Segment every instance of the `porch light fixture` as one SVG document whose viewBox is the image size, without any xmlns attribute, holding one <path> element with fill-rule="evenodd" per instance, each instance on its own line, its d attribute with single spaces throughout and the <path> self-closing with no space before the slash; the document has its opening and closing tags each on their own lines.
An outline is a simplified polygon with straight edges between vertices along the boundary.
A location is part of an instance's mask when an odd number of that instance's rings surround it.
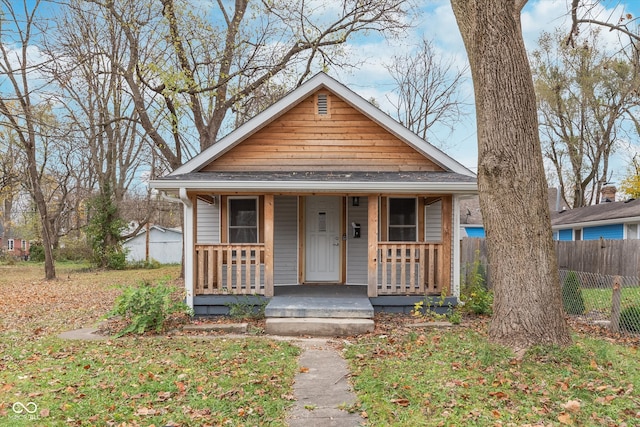
<svg viewBox="0 0 640 427">
<path fill-rule="evenodd" d="M 352 197 L 352 206 L 356 207 L 359 206 L 360 202 L 359 204 L 359 197 L 355 196 L 356 197 Z"/>
</svg>

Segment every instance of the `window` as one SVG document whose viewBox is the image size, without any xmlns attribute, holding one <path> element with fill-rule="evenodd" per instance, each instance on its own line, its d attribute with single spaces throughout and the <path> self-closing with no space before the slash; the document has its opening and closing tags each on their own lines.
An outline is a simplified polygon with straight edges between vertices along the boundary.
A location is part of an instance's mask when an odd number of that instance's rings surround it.
<svg viewBox="0 0 640 427">
<path fill-rule="evenodd" d="M 389 198 L 389 228 L 388 235 L 389 241 L 410 241 L 415 242 L 417 237 L 417 204 L 415 198 Z"/>
<path fill-rule="evenodd" d="M 582 229 L 574 229 L 574 239 L 575 241 L 579 241 L 582 240 Z"/>
<path fill-rule="evenodd" d="M 627 224 L 627 239 L 638 239 L 638 224 Z"/>
<path fill-rule="evenodd" d="M 12 239 L 8 239 L 7 242 L 9 251 L 13 251 L 14 249 L 14 240 Z"/>
<path fill-rule="evenodd" d="M 231 198 L 228 200 L 229 228 L 228 239 L 229 243 L 258 243 L 258 223 L 257 198 Z"/>
</svg>

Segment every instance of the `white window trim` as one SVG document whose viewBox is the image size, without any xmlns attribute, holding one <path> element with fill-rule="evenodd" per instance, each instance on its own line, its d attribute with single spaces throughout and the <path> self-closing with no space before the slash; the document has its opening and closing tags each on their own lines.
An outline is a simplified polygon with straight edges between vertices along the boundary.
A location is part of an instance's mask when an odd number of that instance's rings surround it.
<svg viewBox="0 0 640 427">
<path fill-rule="evenodd" d="M 576 228 L 572 230 L 572 240 L 575 241 L 582 241 L 583 239 L 583 229 L 581 228 Z M 580 234 L 580 239 L 576 239 L 576 233 L 579 232 Z"/>
<path fill-rule="evenodd" d="M 9 251 L 13 251 L 15 247 L 14 239 L 8 239 L 7 242 L 7 247 Z"/>
<path fill-rule="evenodd" d="M 226 226 L 227 230 L 227 244 L 260 244 L 260 208 L 259 197 L 255 196 L 251 196 L 247 197 L 243 196 L 229 196 L 227 199 L 226 216 L 227 214 L 227 222 Z M 231 205 L 231 200 L 255 200 L 256 204 L 256 242 L 252 243 L 234 243 L 230 242 L 231 218 L 231 213 L 230 209 Z"/>
</svg>

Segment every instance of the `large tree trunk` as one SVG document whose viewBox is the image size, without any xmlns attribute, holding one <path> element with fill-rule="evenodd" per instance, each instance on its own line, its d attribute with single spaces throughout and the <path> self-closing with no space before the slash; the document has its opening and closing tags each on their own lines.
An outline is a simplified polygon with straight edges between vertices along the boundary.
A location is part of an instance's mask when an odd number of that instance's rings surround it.
<svg viewBox="0 0 640 427">
<path fill-rule="evenodd" d="M 453 9 L 468 53 L 474 86 L 478 133 L 478 182 L 481 208 L 485 228 L 494 294 L 494 314 L 489 330 L 491 340 L 520 351 L 537 344 L 551 344 L 566 345 L 572 342 L 563 312 L 557 264 L 552 238 L 546 184 L 539 138 L 535 96 L 530 69 L 521 32 L 520 12 L 527 0 L 452 0 Z"/>
</svg>

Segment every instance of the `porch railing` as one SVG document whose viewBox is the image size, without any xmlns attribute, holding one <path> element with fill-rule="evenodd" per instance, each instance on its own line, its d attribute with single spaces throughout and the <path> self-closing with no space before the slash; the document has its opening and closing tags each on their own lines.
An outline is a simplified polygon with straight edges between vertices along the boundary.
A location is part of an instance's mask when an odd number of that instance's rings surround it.
<svg viewBox="0 0 640 427">
<path fill-rule="evenodd" d="M 195 244 L 196 259 L 194 293 L 196 295 L 219 294 L 264 294 L 264 244 L 211 244 L 205 245 Z"/>
<path fill-rule="evenodd" d="M 438 295 L 444 291 L 443 280 L 444 253 L 442 244 L 429 243 L 381 242 L 378 246 L 378 295 L 424 295 L 429 294 Z"/>
</svg>

